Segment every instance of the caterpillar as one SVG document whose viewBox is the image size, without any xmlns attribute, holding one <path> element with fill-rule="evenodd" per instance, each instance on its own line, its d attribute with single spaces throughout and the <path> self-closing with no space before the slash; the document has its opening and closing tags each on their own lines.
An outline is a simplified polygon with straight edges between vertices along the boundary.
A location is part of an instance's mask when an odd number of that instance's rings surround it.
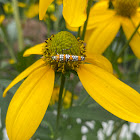
<svg viewBox="0 0 140 140">
<path fill-rule="evenodd" d="M 84 61 L 85 59 L 85 57 L 83 56 L 72 55 L 66 54 L 58 54 L 54 56 L 51 56 L 52 60 L 54 60 L 60 62 L 74 61 Z"/>
</svg>

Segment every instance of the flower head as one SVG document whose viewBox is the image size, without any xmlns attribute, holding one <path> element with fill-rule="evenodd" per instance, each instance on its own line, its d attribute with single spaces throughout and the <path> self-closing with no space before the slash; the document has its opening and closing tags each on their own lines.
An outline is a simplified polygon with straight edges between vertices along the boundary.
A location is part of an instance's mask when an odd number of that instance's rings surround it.
<svg viewBox="0 0 140 140">
<path fill-rule="evenodd" d="M 3 96 L 6 96 L 7 91 L 17 83 L 26 77 L 27 77 L 18 89 L 13 97 L 11 101 L 7 112 L 6 121 L 6 127 L 9 140 L 29 140 L 35 132 L 42 120 L 45 114 L 51 98 L 53 91 L 55 75 L 55 72 L 59 71 L 61 67 L 63 69 L 61 72 L 69 71 L 71 67 L 71 69 L 76 71 L 78 75 L 81 82 L 88 93 L 94 100 L 107 110 L 113 114 L 125 120 L 140 123 L 140 97 L 139 93 L 119 80 L 112 74 L 113 72 L 111 63 L 104 57 L 100 55 L 94 54 L 89 54 L 84 50 L 85 55 L 85 59 L 82 60 L 68 57 L 69 61 L 64 60 L 64 55 L 69 54 L 69 55 L 78 56 L 82 57 L 83 53 L 83 48 L 82 41 L 77 40 L 73 35 L 64 31 L 59 33 L 52 38 L 49 38 L 47 42 L 35 46 L 29 49 L 25 52 L 24 56 L 28 56 L 34 54 L 42 55 L 44 57 L 37 61 L 32 65 L 15 78 L 11 83 L 5 90 Z M 56 52 L 63 55 L 63 59 L 60 57 L 56 57 Z M 62 64 L 59 68 L 59 66 L 62 62 Z M 74 67 L 77 65 L 79 67 Z M 67 63 L 71 62 L 71 64 Z"/>
<path fill-rule="evenodd" d="M 76 70 L 82 62 L 83 61 L 67 61 L 65 62 L 57 60 L 59 61 L 57 61 L 52 59 L 52 56 L 57 56 L 57 54 L 66 54 L 78 56 L 85 56 L 85 47 L 83 43 L 84 42 L 80 40 L 75 38 L 71 33 L 64 31 L 63 32 L 59 32 L 57 35 L 53 35 L 45 41 L 45 43 L 43 47 L 43 60 L 47 63 L 45 64 L 50 64 L 52 68 L 58 72 L 64 72 L 68 70 Z"/>
<path fill-rule="evenodd" d="M 136 14 L 138 6 L 139 6 L 139 0 L 116 0 L 114 3 L 114 7 L 117 13 L 118 14 L 122 16 L 130 17 Z"/>
<path fill-rule="evenodd" d="M 114 8 L 109 9 L 109 0 L 105 0 L 107 1 L 102 1 L 98 2 L 93 6 L 91 10 L 89 19 L 88 24 L 88 30 L 95 29 L 92 33 L 87 43 L 88 48 L 91 53 L 91 51 L 94 53 L 103 53 L 106 49 L 109 46 L 116 36 L 121 26 L 123 30 L 128 41 L 133 34 L 140 22 L 139 4 L 139 0 L 114 0 L 112 1 Z M 140 50 L 139 43 L 140 45 L 140 40 L 139 29 L 135 34 L 131 40 L 129 44 L 132 50 L 137 57 L 140 58 Z M 94 46 L 94 49 L 91 48 L 91 46 Z M 96 26 L 96 30 L 95 28 Z"/>
</svg>

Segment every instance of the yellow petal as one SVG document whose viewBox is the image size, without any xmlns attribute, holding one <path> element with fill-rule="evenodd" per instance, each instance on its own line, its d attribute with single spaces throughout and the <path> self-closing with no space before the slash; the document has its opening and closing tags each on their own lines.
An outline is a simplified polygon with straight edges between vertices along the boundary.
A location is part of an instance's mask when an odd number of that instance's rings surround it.
<svg viewBox="0 0 140 140">
<path fill-rule="evenodd" d="M 80 79 L 84 87 L 91 97 L 98 103 L 107 110 L 118 117 L 127 121 L 138 123 L 140 123 L 140 94 L 130 87 L 119 80 L 114 76 L 106 71 L 96 66 L 89 64 L 85 64 L 79 68 L 78 73 Z"/>
<path fill-rule="evenodd" d="M 92 34 L 94 30 L 95 29 L 89 29 L 91 30 L 86 30 L 84 41 L 87 45 L 87 43 Z"/>
<path fill-rule="evenodd" d="M 140 8 L 137 8 L 137 11 L 140 12 Z"/>
<path fill-rule="evenodd" d="M 34 4 L 34 2 L 31 6 L 30 4 L 29 10 L 28 8 L 25 12 L 26 17 L 29 18 L 33 18 L 39 14 L 38 7 L 39 9 L 39 4 L 38 3 Z"/>
<path fill-rule="evenodd" d="M 109 1 L 101 1 L 96 3 L 95 3 L 93 7 L 91 8 L 89 16 L 87 28 L 88 30 L 91 29 L 95 28 L 97 25 L 101 24 L 109 19 L 113 16 L 115 15 L 115 11 L 113 10 L 108 9 L 109 5 Z"/>
<path fill-rule="evenodd" d="M 138 12 L 133 16 L 131 17 L 132 21 L 135 25 L 136 27 L 140 22 L 140 13 Z"/>
<path fill-rule="evenodd" d="M 39 3 L 39 18 L 41 21 L 44 17 L 49 5 L 55 0 L 40 0 Z"/>
<path fill-rule="evenodd" d="M 71 27 L 67 22 L 66 24 L 66 28 L 71 31 L 76 32 L 78 31 L 78 27 Z"/>
<path fill-rule="evenodd" d="M 0 23 L 1 25 L 4 20 L 5 18 L 5 15 L 0 15 Z"/>
<path fill-rule="evenodd" d="M 42 44 L 35 45 L 35 46 L 28 49 L 24 52 L 23 56 L 26 57 L 31 55 L 32 54 L 42 55 L 43 54 L 42 49 L 45 44 L 46 43 L 40 43 Z"/>
<path fill-rule="evenodd" d="M 91 9 L 88 22 L 87 28 L 88 30 L 91 29 L 95 28 L 95 27 L 100 25 L 101 23 L 101 27 L 103 23 L 104 25 L 104 21 L 105 22 L 114 16 L 116 15 L 114 14 L 116 14 L 114 10 L 102 9 L 104 10 L 98 9 L 99 10 L 94 10 L 94 7 L 92 8 Z"/>
<path fill-rule="evenodd" d="M 35 70 L 44 65 L 44 61 L 41 59 L 37 61 L 25 70 L 14 79 L 5 90 L 3 94 L 3 98 L 4 96 L 5 98 L 6 94 L 10 88 L 11 88 L 20 81 L 26 77 L 30 74 Z"/>
<path fill-rule="evenodd" d="M 33 72 L 23 83 L 19 88 L 12 99 L 9 106 L 6 118 L 6 128 L 8 136 L 10 140 L 29 140 L 35 132 L 42 120 L 44 116 L 48 106 L 52 94 L 54 83 L 54 71 L 50 68 L 44 66 Z"/>
<path fill-rule="evenodd" d="M 96 10 L 100 11 L 105 10 L 107 10 L 109 7 L 109 1 L 108 0 L 104 1 L 100 1 L 94 4 L 93 9 L 92 7 L 93 11 Z"/>
<path fill-rule="evenodd" d="M 98 53 L 100 54 L 104 52 L 105 50 L 111 43 L 116 36 L 118 31 L 120 27 L 120 18 L 117 16 L 115 16 L 109 19 L 109 20 L 102 24 L 102 26 L 96 27 L 98 28 L 94 30 L 88 42 L 87 43 L 87 52 L 92 53 Z"/>
<path fill-rule="evenodd" d="M 22 2 L 18 2 L 18 6 L 22 8 L 26 7 L 27 5 L 26 4 Z"/>
<path fill-rule="evenodd" d="M 79 27 L 83 25 L 86 19 L 86 14 L 87 0 L 63 0 L 63 15 L 66 21 L 69 25 L 69 26 L 74 27 Z"/>
<path fill-rule="evenodd" d="M 136 28 L 140 22 L 140 19 L 138 19 L 139 21 L 134 21 L 133 19 L 134 23 L 129 19 L 127 18 L 123 18 L 122 23 L 123 30 L 125 33 L 127 39 L 129 39 L 132 35 L 134 32 Z M 131 47 L 135 55 L 140 59 L 140 29 L 134 36 L 129 44 L 130 44 Z"/>
<path fill-rule="evenodd" d="M 107 59 L 103 56 L 99 54 L 91 54 L 93 55 L 89 54 L 86 54 L 86 57 L 85 62 L 87 62 L 97 66 L 111 73 L 113 73 L 113 69 L 112 65 L 109 61 L 108 59 Z"/>
</svg>

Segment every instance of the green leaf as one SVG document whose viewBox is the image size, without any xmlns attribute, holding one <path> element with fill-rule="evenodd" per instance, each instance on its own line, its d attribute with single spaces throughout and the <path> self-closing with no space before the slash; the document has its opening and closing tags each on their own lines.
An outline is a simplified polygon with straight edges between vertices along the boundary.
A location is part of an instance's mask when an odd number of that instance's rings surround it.
<svg viewBox="0 0 140 140">
<path fill-rule="evenodd" d="M 2 128 L 6 127 L 5 126 L 5 120 L 8 107 L 11 100 L 13 96 L 13 94 L 14 94 L 21 83 L 19 83 L 12 88 L 10 90 L 8 95 L 7 93 L 7 95 L 4 99 L 2 95 L 4 90 L 11 82 L 11 80 L 1 79 L 0 80 L 0 102 L 1 114 Z"/>
<path fill-rule="evenodd" d="M 2 91 L 2 87 L 0 84 L 0 104 L 1 112 L 1 116 L 2 128 L 6 127 L 5 126 L 5 120 L 8 107 L 9 104 L 12 98 L 13 94 L 11 94 L 7 95 L 4 99 L 2 96 L 3 90 Z"/>
<path fill-rule="evenodd" d="M 19 72 L 21 72 L 34 63 L 37 59 L 35 58 L 41 58 L 38 56 L 32 55 L 28 57 L 23 57 L 23 53 L 29 48 L 31 47 L 26 46 L 26 48 L 20 52 L 17 53 L 17 57 L 18 63 L 15 64 L 15 69 Z"/>
<path fill-rule="evenodd" d="M 91 133 L 88 133 L 86 134 L 87 138 L 87 140 L 98 140 L 97 135 L 94 134 L 90 132 Z"/>
<path fill-rule="evenodd" d="M 98 105 L 94 106 L 96 105 L 92 106 L 90 104 L 90 107 L 84 106 L 77 106 L 70 108 L 72 109 L 66 110 L 65 109 L 65 113 L 70 117 L 76 118 L 80 118 L 84 120 L 91 120 L 102 121 L 115 120 L 115 121 L 120 119 L 116 117 L 101 107 L 101 106 Z"/>
<path fill-rule="evenodd" d="M 47 132 L 51 132 L 49 130 L 40 126 L 37 130 L 33 137 L 31 138 L 34 140 L 38 139 L 45 140 L 51 140 L 51 136 L 48 136 L 51 134 Z"/>
<path fill-rule="evenodd" d="M 12 81 L 13 80 L 1 79 L 0 80 L 0 85 L 4 88 L 6 88 Z M 18 83 L 8 91 L 13 94 L 14 94 L 20 85 L 22 83 L 20 82 Z"/>
<path fill-rule="evenodd" d="M 63 135 L 64 135 L 63 138 L 63 140 L 81 140 L 82 138 L 81 129 L 81 125 L 75 124 L 75 125 L 68 129 L 67 129 Z"/>
<path fill-rule="evenodd" d="M 140 140 L 140 137 L 135 133 L 133 133 L 132 140 Z"/>
</svg>

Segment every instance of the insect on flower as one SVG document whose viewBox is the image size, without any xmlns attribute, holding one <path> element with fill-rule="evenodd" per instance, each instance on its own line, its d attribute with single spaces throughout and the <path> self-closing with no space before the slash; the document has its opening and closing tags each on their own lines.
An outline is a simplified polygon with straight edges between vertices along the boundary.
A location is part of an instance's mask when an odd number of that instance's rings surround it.
<svg viewBox="0 0 140 140">
<path fill-rule="evenodd" d="M 85 59 L 85 57 L 83 56 L 79 56 L 75 55 L 65 54 L 64 53 L 63 54 L 64 50 L 70 50 L 70 48 L 73 46 L 71 45 L 72 46 L 68 49 L 63 49 L 62 48 L 62 54 L 58 54 L 57 52 L 57 55 L 53 56 L 51 56 L 51 59 L 57 61 L 58 62 L 62 62 L 75 61 L 84 61 Z M 55 53 L 57 51 L 56 49 Z"/>
</svg>

